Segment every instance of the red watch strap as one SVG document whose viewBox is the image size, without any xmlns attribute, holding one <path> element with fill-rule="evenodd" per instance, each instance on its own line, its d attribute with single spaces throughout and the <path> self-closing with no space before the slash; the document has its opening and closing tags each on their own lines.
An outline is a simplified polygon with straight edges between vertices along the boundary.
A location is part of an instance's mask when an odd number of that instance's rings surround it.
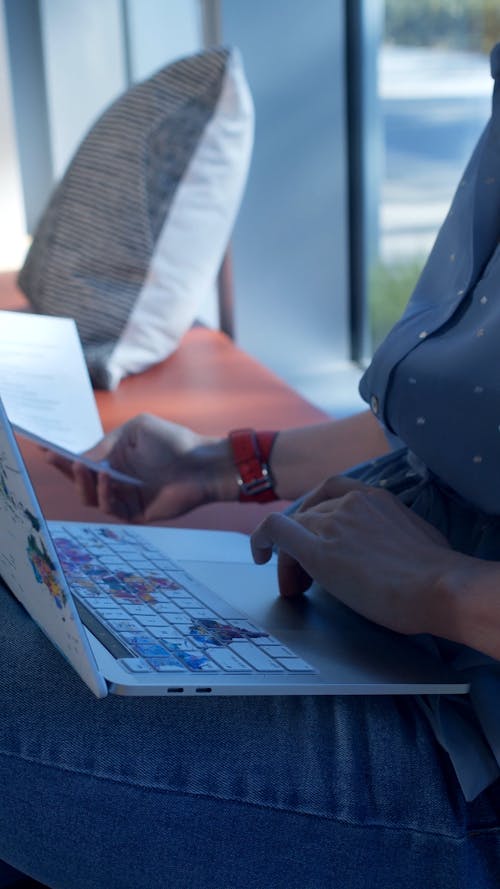
<svg viewBox="0 0 500 889">
<path fill-rule="evenodd" d="M 277 432 L 257 432 L 252 429 L 238 429 L 230 432 L 228 436 L 236 468 L 238 473 L 239 497 L 240 502 L 268 502 L 278 499 L 274 491 L 274 483 L 269 466 L 269 459 L 274 442 L 277 436 Z"/>
</svg>

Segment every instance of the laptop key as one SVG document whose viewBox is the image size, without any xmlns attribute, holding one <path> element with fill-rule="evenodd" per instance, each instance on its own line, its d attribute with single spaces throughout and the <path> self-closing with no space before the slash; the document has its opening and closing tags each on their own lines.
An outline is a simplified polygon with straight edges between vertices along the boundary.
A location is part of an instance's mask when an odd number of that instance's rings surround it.
<svg viewBox="0 0 500 889">
<path fill-rule="evenodd" d="M 134 569 L 139 572 L 145 571 L 150 571 L 152 566 L 151 562 L 149 560 L 145 560 L 141 558 L 136 558 L 133 563 Z M 123 561 L 121 561 L 121 565 L 123 565 Z"/>
<path fill-rule="evenodd" d="M 128 614 L 132 615 L 151 614 L 151 609 L 149 605 L 145 604 L 126 602 L 126 600 L 123 604 L 123 606 L 126 610 Z"/>
<path fill-rule="evenodd" d="M 184 598 L 185 592 L 182 587 L 174 587 L 172 586 L 168 588 L 168 591 L 158 592 L 155 593 L 155 597 L 158 601 L 158 603 L 171 603 L 176 602 L 180 597 L 180 599 Z"/>
<path fill-rule="evenodd" d="M 91 607 L 100 613 L 101 611 L 112 612 L 117 616 L 122 616 L 126 619 L 130 617 L 123 609 L 120 604 L 119 604 L 109 597 L 104 596 L 101 598 L 96 600 L 95 603 L 91 603 Z M 89 604 L 89 599 L 85 599 L 85 604 Z"/>
<path fill-rule="evenodd" d="M 123 620 L 129 620 L 133 618 L 120 608 L 111 603 L 107 606 L 106 600 L 103 600 L 102 604 L 98 605 L 92 605 L 91 610 L 98 614 L 106 617 L 106 619 Z M 85 604 L 86 604 L 88 600 L 84 600 Z"/>
<path fill-rule="evenodd" d="M 235 619 L 231 622 L 236 628 L 244 630 L 248 632 L 257 636 L 266 637 L 269 645 L 269 637 L 267 633 L 263 633 L 261 629 L 252 624 L 249 620 L 241 619 Z"/>
<path fill-rule="evenodd" d="M 229 647 L 231 651 L 245 660 L 258 671 L 280 672 L 284 672 L 284 668 L 263 652 L 255 645 L 250 642 L 234 642 Z"/>
<path fill-rule="evenodd" d="M 113 619 L 106 622 L 114 629 L 120 631 L 141 631 L 141 626 L 137 623 L 132 620 L 122 619 Z"/>
<path fill-rule="evenodd" d="M 149 613 L 151 614 L 136 614 L 135 617 L 140 624 L 147 627 L 163 627 L 166 625 L 166 621 L 159 615 Z"/>
<path fill-rule="evenodd" d="M 97 607 L 102 607 L 104 603 L 109 603 L 109 597 L 104 593 L 98 595 L 94 592 L 92 596 L 85 597 L 85 603 L 87 606 L 92 608 Z"/>
<path fill-rule="evenodd" d="M 147 662 L 140 658 L 121 658 L 118 662 L 132 672 L 139 673 L 148 673 L 152 672 L 152 668 Z"/>
<path fill-rule="evenodd" d="M 280 658 L 279 663 L 285 667 L 288 671 L 293 672 L 317 672 L 314 668 L 306 662 L 299 658 L 293 657 L 287 658 Z"/>
<path fill-rule="evenodd" d="M 196 618 L 212 618 L 215 620 L 219 617 L 214 612 L 207 608 L 201 607 L 196 607 L 186 607 L 186 611 L 191 617 Z"/>
<path fill-rule="evenodd" d="M 178 661 L 174 658 L 150 657 L 149 662 L 157 672 L 178 673 L 188 672 L 186 668 Z"/>
<path fill-rule="evenodd" d="M 211 647 L 205 649 L 206 653 L 219 667 L 228 672 L 252 673 L 253 671 L 249 665 L 236 656 L 233 652 L 226 648 L 219 648 Z"/>
<path fill-rule="evenodd" d="M 176 604 L 163 602 L 160 602 L 154 605 L 154 610 L 159 614 L 181 614 L 182 610 Z"/>
<path fill-rule="evenodd" d="M 277 644 L 269 644 L 269 639 L 265 639 L 261 640 L 255 640 L 255 642 L 265 654 L 276 659 L 281 658 L 296 658 L 295 654 L 284 646 Z"/>
<path fill-rule="evenodd" d="M 150 661 L 151 658 L 168 656 L 168 652 L 163 645 L 159 644 L 153 640 L 144 643 L 142 642 L 132 643 L 135 650 Z"/>
<path fill-rule="evenodd" d="M 167 642 L 174 640 L 182 640 L 186 637 L 177 629 L 168 625 L 161 627 L 148 627 L 147 629 L 151 636 Z"/>
</svg>

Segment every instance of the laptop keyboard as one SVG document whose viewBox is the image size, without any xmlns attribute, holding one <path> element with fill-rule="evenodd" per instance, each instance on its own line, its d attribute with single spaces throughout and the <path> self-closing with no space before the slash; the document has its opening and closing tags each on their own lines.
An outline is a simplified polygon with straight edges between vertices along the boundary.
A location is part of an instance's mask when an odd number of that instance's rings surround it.
<svg viewBox="0 0 500 889">
<path fill-rule="evenodd" d="M 53 541 L 83 623 L 129 671 L 145 673 L 155 672 L 172 674 L 207 673 L 249 674 L 254 673 L 291 674 L 316 672 L 313 667 L 210 591 L 183 569 L 180 565 L 130 530 L 99 526 L 73 527 L 52 523 Z"/>
</svg>

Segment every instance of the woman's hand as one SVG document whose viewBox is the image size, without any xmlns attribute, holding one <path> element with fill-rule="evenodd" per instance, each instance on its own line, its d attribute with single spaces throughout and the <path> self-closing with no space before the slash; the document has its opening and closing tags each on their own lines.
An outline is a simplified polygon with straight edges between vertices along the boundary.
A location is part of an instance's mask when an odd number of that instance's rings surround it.
<svg viewBox="0 0 500 889">
<path fill-rule="evenodd" d="M 402 633 L 439 632 L 446 623 L 446 602 L 440 594 L 442 577 L 454 567 L 460 555 L 451 549 L 446 539 L 432 526 L 413 513 L 389 492 L 343 477 L 331 478 L 311 494 L 293 517 L 272 513 L 261 523 L 252 536 L 251 543 L 255 562 L 268 562 L 274 545 L 279 548 L 278 569 L 280 592 L 284 597 L 304 593 L 313 579 L 352 609 L 377 623 Z"/>
<path fill-rule="evenodd" d="M 235 471 L 226 441 L 199 435 L 191 430 L 151 415 L 141 414 L 109 434 L 84 455 L 97 462 L 107 461 L 114 469 L 143 481 L 142 487 L 122 483 L 103 472 L 97 473 L 78 462 L 71 463 L 53 454 L 48 456 L 50 461 L 75 481 L 84 504 L 98 506 L 107 514 L 137 522 L 174 517 L 204 503 L 225 499 L 236 499 L 238 491 Z"/>
</svg>

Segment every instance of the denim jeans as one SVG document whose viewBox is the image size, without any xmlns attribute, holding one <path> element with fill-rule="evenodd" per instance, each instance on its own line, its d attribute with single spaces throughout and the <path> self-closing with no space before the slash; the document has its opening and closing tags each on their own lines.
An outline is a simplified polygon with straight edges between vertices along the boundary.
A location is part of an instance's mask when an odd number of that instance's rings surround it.
<svg viewBox="0 0 500 889">
<path fill-rule="evenodd" d="M 56 889 L 309 889 L 341 887 L 345 889 L 394 889 L 405 886 L 480 889 L 497 886 L 500 869 L 500 786 L 496 783 L 470 804 L 464 800 L 446 753 L 437 743 L 427 721 L 412 697 L 275 697 L 184 699 L 94 697 L 12 596 L 2 586 L 0 598 L 0 860 Z"/>
</svg>

